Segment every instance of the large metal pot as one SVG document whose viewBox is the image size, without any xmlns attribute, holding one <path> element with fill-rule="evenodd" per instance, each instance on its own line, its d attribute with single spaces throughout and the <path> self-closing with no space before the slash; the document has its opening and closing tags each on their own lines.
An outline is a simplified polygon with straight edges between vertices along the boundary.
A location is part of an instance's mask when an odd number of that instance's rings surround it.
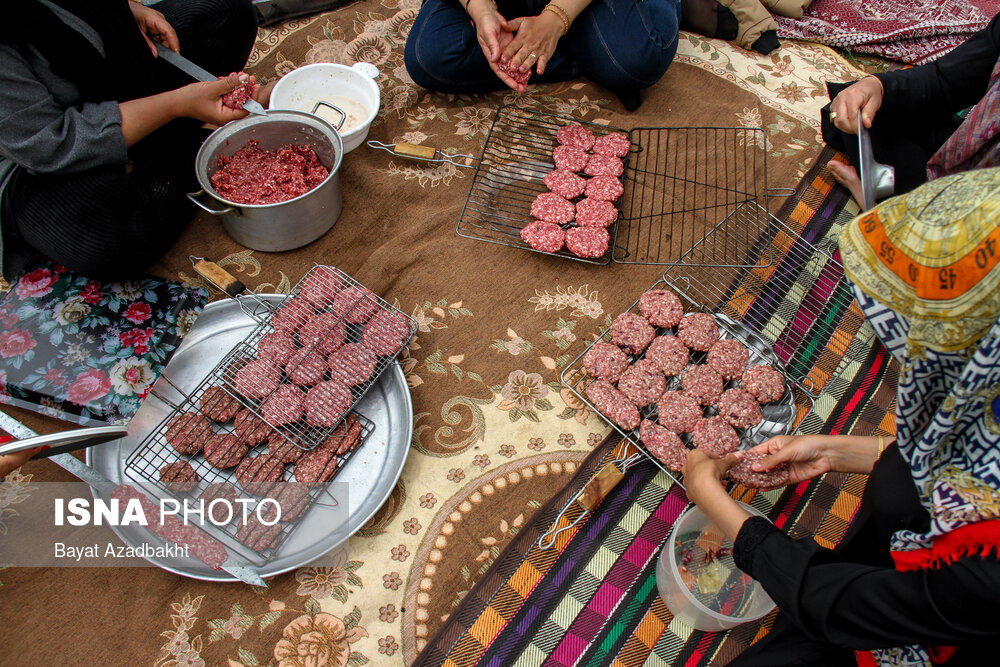
<svg viewBox="0 0 1000 667">
<path fill-rule="evenodd" d="M 239 244 L 255 250 L 272 252 L 289 250 L 303 246 L 319 238 L 333 226 L 342 211 L 342 198 L 339 170 L 344 152 L 342 140 L 336 129 L 323 119 L 311 114 L 292 110 L 271 110 L 264 116 L 253 116 L 226 124 L 211 134 L 201 147 L 196 158 L 196 175 L 203 190 L 188 194 L 189 199 L 206 212 L 220 216 L 225 231 Z M 257 139 L 264 150 L 275 150 L 287 144 L 310 144 L 321 164 L 329 170 L 330 176 L 314 189 L 298 197 L 279 203 L 263 205 L 240 204 L 223 199 L 212 187 L 211 176 L 218 168 L 218 157 L 223 154 L 231 155 L 244 146 L 252 139 Z M 217 208 L 202 201 L 204 194 L 222 204 L 225 208 Z"/>
</svg>

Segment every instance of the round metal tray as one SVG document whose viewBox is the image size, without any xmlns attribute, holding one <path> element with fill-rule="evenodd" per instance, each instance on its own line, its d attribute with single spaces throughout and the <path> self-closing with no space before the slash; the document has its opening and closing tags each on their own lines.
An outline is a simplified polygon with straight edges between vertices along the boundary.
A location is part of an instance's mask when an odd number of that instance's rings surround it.
<svg viewBox="0 0 1000 667">
<path fill-rule="evenodd" d="M 410 393 L 401 367 L 393 362 L 355 409 L 376 424 L 374 430 L 363 445 L 354 452 L 334 481 L 349 484 L 347 529 L 330 532 L 330 517 L 342 518 L 343 514 L 318 504 L 314 505 L 284 542 L 275 556 L 257 570 L 262 577 L 270 577 L 308 564 L 341 544 L 363 526 L 385 502 L 400 476 L 408 454 L 413 425 L 413 414 Z M 191 391 L 227 352 L 246 338 L 258 323 L 244 312 L 234 299 L 212 302 L 205 308 L 168 365 L 165 374 L 174 385 L 185 391 Z M 167 403 L 150 395 L 131 421 L 125 438 L 88 449 L 86 462 L 115 483 L 130 482 L 124 475 L 125 461 L 140 443 L 173 410 Z M 182 560 L 183 566 L 170 566 L 156 559 L 149 560 L 157 566 L 183 576 L 209 581 L 238 581 L 224 571 L 214 569 L 193 558 Z M 115 527 L 116 533 L 130 546 L 153 541 L 144 529 L 131 530 L 127 527 Z M 266 294 L 261 299 L 278 301 L 285 296 Z M 165 396 L 176 401 L 176 393 Z"/>
</svg>

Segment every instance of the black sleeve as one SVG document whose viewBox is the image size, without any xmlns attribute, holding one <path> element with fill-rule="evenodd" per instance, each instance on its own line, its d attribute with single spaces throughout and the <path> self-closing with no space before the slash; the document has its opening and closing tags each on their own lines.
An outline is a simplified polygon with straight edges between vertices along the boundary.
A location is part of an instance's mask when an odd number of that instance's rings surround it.
<svg viewBox="0 0 1000 667">
<path fill-rule="evenodd" d="M 1000 56 L 1000 13 L 985 28 L 945 55 L 931 63 L 907 69 L 892 71 L 877 75 L 885 89 L 883 106 L 878 113 L 893 116 L 897 114 L 936 116 L 946 116 L 957 113 L 979 101 L 987 90 L 991 74 Z"/>
<path fill-rule="evenodd" d="M 793 540 L 762 517 L 752 517 L 744 523 L 734 544 L 734 558 L 738 567 L 759 581 L 781 610 L 808 635 L 841 647 L 862 650 L 914 644 L 956 644 L 998 635 L 998 614 L 995 601 L 1000 599 L 1000 560 L 995 556 L 961 558 L 953 564 L 932 570 L 907 572 L 846 562 L 830 550 L 823 549 L 812 540 Z"/>
</svg>

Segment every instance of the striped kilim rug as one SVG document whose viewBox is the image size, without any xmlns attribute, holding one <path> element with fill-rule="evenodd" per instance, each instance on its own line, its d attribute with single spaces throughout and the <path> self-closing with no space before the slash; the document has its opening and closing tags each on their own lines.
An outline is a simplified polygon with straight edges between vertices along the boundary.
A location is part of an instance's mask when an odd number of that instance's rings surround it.
<svg viewBox="0 0 1000 667">
<path fill-rule="evenodd" d="M 675 520 L 689 504 L 682 488 L 646 459 L 633 467 L 596 509 L 585 516 L 573 500 L 590 478 L 608 462 L 626 457 L 633 446 L 612 436 L 589 456 L 571 483 L 541 508 L 465 598 L 420 655 L 415 665 L 457 667 L 527 667 L 697 665 L 724 665 L 772 627 L 774 612 L 762 621 L 715 633 L 696 631 L 674 619 L 658 595 L 655 580 L 655 562 Z M 864 359 L 852 366 L 834 396 L 823 394 L 799 429 L 805 432 L 892 434 L 896 370 L 883 347 L 875 342 Z M 795 537 L 813 536 L 820 544 L 832 548 L 839 542 L 859 504 L 865 478 L 857 475 L 830 474 L 783 490 L 748 493 L 744 499 L 770 517 L 781 528 Z M 777 216 L 814 246 L 834 248 L 839 229 L 858 211 L 844 189 L 835 186 L 826 165 L 833 152 L 825 152 Z M 570 507 L 560 524 L 577 523 L 558 534 L 552 548 L 540 549 L 537 539 L 551 528 L 561 508 Z M 763 295 L 750 308 L 760 310 L 753 317 L 767 316 Z M 778 262 L 773 267 L 774 272 L 800 270 Z"/>
</svg>

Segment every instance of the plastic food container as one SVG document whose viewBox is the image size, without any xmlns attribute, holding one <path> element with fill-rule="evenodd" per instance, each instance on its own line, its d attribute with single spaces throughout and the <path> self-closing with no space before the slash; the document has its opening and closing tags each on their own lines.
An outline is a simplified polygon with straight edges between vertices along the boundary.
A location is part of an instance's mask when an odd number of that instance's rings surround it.
<svg viewBox="0 0 1000 667">
<path fill-rule="evenodd" d="M 352 67 L 330 63 L 315 63 L 298 68 L 281 78 L 275 86 L 270 97 L 269 109 L 291 109 L 315 114 L 330 123 L 340 132 L 345 152 L 349 152 L 361 144 L 366 138 L 380 107 L 380 90 L 374 78 L 378 76 L 378 70 L 368 63 L 358 63 Z"/>
<path fill-rule="evenodd" d="M 691 506 L 676 522 L 672 533 L 657 562 L 656 581 L 659 592 L 665 603 L 676 618 L 698 630 L 707 631 L 725 630 L 740 624 L 761 619 L 776 606 L 760 584 L 737 568 L 732 559 L 732 544 L 696 506 Z M 745 504 L 739 504 L 750 513 L 761 516 L 760 512 Z"/>
</svg>

